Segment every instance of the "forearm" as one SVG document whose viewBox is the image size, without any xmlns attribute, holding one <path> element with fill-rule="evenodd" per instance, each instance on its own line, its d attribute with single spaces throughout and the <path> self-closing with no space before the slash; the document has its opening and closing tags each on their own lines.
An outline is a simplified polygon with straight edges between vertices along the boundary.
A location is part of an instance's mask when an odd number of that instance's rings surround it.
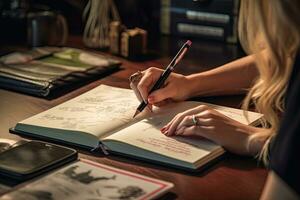
<svg viewBox="0 0 300 200">
<path fill-rule="evenodd" d="M 204 72 L 191 75 L 187 77 L 189 79 L 190 85 L 191 97 L 194 96 L 203 96 L 224 95 L 244 93 L 250 88 L 253 82 L 258 75 L 258 73 L 253 55 L 250 55 L 226 64 L 217 68 Z"/>
</svg>

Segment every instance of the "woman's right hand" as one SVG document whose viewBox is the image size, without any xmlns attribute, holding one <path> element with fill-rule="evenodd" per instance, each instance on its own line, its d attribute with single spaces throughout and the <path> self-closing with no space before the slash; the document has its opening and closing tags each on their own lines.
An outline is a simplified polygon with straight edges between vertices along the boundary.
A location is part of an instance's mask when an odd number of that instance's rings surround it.
<svg viewBox="0 0 300 200">
<path fill-rule="evenodd" d="M 163 70 L 158 68 L 151 67 L 146 70 L 142 72 L 142 77 L 138 83 L 137 82 L 137 87 L 138 91 L 141 95 L 144 101 L 148 101 L 149 104 L 153 105 L 160 106 L 164 105 L 171 100 L 172 101 L 182 101 L 188 99 L 190 96 L 189 81 L 188 77 L 183 75 L 172 72 L 165 82 L 163 87 L 149 94 L 149 92 L 155 83 L 159 78 L 163 72 Z"/>
</svg>

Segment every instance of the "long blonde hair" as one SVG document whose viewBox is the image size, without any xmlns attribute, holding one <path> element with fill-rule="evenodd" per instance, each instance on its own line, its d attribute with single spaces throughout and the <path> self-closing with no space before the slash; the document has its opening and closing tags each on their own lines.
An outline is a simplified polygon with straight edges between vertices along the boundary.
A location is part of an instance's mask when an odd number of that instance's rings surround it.
<svg viewBox="0 0 300 200">
<path fill-rule="evenodd" d="M 259 76 L 245 98 L 243 106 L 246 110 L 252 102 L 259 113 L 265 114 L 262 122 L 263 127 L 267 128 L 265 132 L 255 134 L 252 138 L 272 136 L 277 133 L 280 123 L 279 115 L 284 111 L 284 98 L 293 64 L 295 55 L 299 47 L 300 35 L 300 0 L 276 0 L 272 1 L 264 0 L 241 0 L 239 23 L 239 37 L 244 50 L 249 54 L 254 54 L 256 60 L 256 64 L 259 72 Z M 267 141 L 259 157 L 266 161 L 266 151 Z"/>
</svg>

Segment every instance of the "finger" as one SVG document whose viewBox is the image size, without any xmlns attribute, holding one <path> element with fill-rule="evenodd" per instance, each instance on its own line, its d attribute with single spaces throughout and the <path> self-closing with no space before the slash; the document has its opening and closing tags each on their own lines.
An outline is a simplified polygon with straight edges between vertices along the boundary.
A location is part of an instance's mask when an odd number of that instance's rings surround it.
<svg viewBox="0 0 300 200">
<path fill-rule="evenodd" d="M 185 116 L 181 122 L 179 124 L 176 129 L 176 132 L 183 127 L 186 127 L 195 125 L 193 120 L 193 116 L 189 115 L 187 116 Z"/>
<path fill-rule="evenodd" d="M 146 111 L 147 110 L 152 113 L 153 111 L 153 106 L 152 105 L 148 103 L 146 107 Z"/>
<path fill-rule="evenodd" d="M 185 136 L 200 136 L 205 138 L 210 139 L 212 138 L 209 133 L 212 131 L 212 127 L 210 126 L 188 126 L 190 127 L 185 127 L 181 133 L 180 134 L 180 135 Z"/>
<path fill-rule="evenodd" d="M 200 136 L 207 139 L 214 141 L 213 139 L 213 135 L 214 127 L 212 126 L 192 126 L 184 128 L 180 135 L 185 136 Z"/>
<path fill-rule="evenodd" d="M 167 134 L 170 127 L 174 120 L 177 120 L 175 119 L 179 117 L 179 115 L 176 115 L 173 119 L 162 128 L 162 133 Z"/>
<path fill-rule="evenodd" d="M 200 106 L 187 110 L 184 112 L 176 115 L 168 124 L 163 127 L 164 128 L 164 132 L 168 132 L 169 135 L 170 129 L 172 124 L 174 124 L 175 121 L 178 120 L 179 117 L 183 117 L 182 118 L 187 115 L 189 115 L 196 114 L 200 116 L 199 112 L 200 113 L 201 113 L 207 110 L 211 110 L 209 109 L 211 108 L 205 105 L 200 105 Z M 210 112 L 208 112 L 208 113 L 204 115 L 207 116 L 211 116 Z M 171 132 L 170 135 L 174 133 L 173 132 Z M 173 131 L 173 129 L 171 130 L 172 131 Z"/>
<path fill-rule="evenodd" d="M 175 134 L 175 131 L 173 130 L 176 130 L 178 122 L 179 124 L 180 122 L 184 116 L 184 114 L 183 113 L 179 113 L 181 114 L 177 114 L 165 127 L 165 128 L 164 132 L 166 133 L 166 135 L 170 136 Z"/>
<path fill-rule="evenodd" d="M 173 93 L 172 89 L 169 89 L 171 88 L 167 86 L 162 88 L 161 88 L 157 90 L 156 90 L 149 95 L 148 98 L 149 103 L 153 104 L 156 103 L 160 102 L 172 97 L 172 91 Z"/>
<path fill-rule="evenodd" d="M 189 127 L 183 127 L 180 129 L 181 130 L 177 132 L 176 135 L 187 136 L 194 136 L 199 134 L 197 134 L 199 131 L 199 127 L 197 126 L 191 126 Z"/>
<path fill-rule="evenodd" d="M 160 102 L 156 103 L 153 104 L 153 105 L 158 107 L 162 107 L 173 102 L 173 100 L 168 98 L 169 99 L 166 99 Z"/>
<path fill-rule="evenodd" d="M 152 79 L 151 74 L 147 73 L 145 73 L 141 79 L 137 86 L 138 90 L 141 95 L 144 102 L 146 103 L 147 101 L 149 89 L 151 87 L 152 83 Z"/>
<path fill-rule="evenodd" d="M 183 126 L 182 127 L 177 130 L 176 129 L 175 135 L 180 135 L 185 131 L 183 130 L 187 127 Z"/>
<path fill-rule="evenodd" d="M 180 113 L 176 115 L 170 120 L 171 121 L 167 123 L 164 127 L 169 128 L 174 121 L 175 120 L 182 115 L 180 114 L 182 113 Z"/>
<path fill-rule="evenodd" d="M 167 132 L 168 130 L 168 134 L 166 135 L 170 136 L 175 134 L 175 130 L 176 130 L 179 123 L 183 120 L 185 116 L 183 115 L 178 116 L 180 117 L 175 118 L 172 122 L 168 127 Z"/>
<path fill-rule="evenodd" d="M 196 123 L 195 125 L 193 118 L 193 117 L 191 114 L 190 116 L 186 116 L 180 123 L 177 127 L 176 132 L 183 127 L 194 126 L 211 126 L 213 123 L 213 119 L 209 118 L 200 118 L 199 116 L 195 115 Z"/>
<path fill-rule="evenodd" d="M 172 121 L 170 126 L 169 127 L 167 131 L 168 131 L 168 135 L 173 135 L 177 128 L 177 127 L 184 118 L 185 116 L 190 115 L 196 114 L 203 111 L 203 110 L 207 110 L 209 108 L 206 106 L 202 105 L 195 108 L 191 109 L 190 109 L 182 113 Z"/>
<path fill-rule="evenodd" d="M 182 113 L 178 113 L 180 114 L 175 115 L 172 119 L 165 127 L 167 127 L 169 130 L 170 127 L 174 122 L 176 120 L 180 117 L 182 117 Z"/>
<path fill-rule="evenodd" d="M 214 119 L 210 118 L 203 118 L 196 116 L 197 121 L 197 125 L 200 126 L 212 126 L 214 123 Z"/>
<path fill-rule="evenodd" d="M 143 75 L 137 86 L 138 89 L 144 101 L 147 102 L 147 97 L 148 99 L 149 92 L 151 88 L 161 75 L 162 71 L 162 70 L 152 67 L 151 67 L 146 70 L 147 71 L 142 72 L 143 74 Z"/>
</svg>

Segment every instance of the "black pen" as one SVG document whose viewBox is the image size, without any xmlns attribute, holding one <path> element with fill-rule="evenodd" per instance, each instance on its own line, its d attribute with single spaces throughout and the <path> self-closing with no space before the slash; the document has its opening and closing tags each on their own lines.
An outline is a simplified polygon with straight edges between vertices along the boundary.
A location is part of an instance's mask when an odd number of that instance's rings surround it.
<svg viewBox="0 0 300 200">
<path fill-rule="evenodd" d="M 168 66 L 164 71 L 160 77 L 151 89 L 149 93 L 150 94 L 154 91 L 162 87 L 164 83 L 174 69 L 177 64 L 183 57 L 191 45 L 192 43 L 189 39 L 181 48 L 173 59 Z M 148 102 L 145 102 L 143 100 L 136 110 L 135 115 L 134 113 L 133 118 L 141 112 L 143 111 L 143 109 L 147 106 Z"/>
</svg>

